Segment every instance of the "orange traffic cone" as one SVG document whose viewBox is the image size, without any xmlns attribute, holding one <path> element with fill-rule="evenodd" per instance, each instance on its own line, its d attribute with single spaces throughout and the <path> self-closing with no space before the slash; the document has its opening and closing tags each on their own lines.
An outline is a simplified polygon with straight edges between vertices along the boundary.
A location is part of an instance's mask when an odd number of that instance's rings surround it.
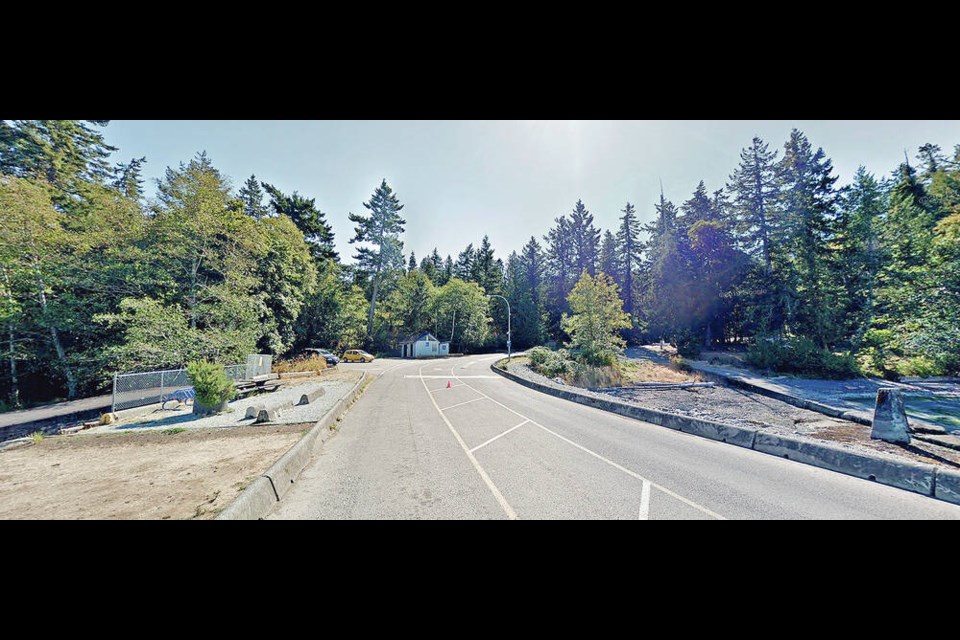
<svg viewBox="0 0 960 640">
<path fill-rule="evenodd" d="M 446 388 L 451 388 L 451 383 L 448 379 L 448 382 Z"/>
</svg>

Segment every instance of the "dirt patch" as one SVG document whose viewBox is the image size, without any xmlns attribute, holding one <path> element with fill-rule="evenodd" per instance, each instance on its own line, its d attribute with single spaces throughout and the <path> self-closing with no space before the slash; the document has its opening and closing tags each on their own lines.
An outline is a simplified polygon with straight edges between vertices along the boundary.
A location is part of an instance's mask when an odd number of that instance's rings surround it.
<svg viewBox="0 0 960 640">
<path fill-rule="evenodd" d="M 114 433 L 51 437 L 31 446 L 0 452 L 0 519 L 210 519 L 231 503 L 242 490 L 293 445 L 312 424 L 295 424 L 278 426 L 199 429 L 167 434 L 159 431 Z"/>
</svg>

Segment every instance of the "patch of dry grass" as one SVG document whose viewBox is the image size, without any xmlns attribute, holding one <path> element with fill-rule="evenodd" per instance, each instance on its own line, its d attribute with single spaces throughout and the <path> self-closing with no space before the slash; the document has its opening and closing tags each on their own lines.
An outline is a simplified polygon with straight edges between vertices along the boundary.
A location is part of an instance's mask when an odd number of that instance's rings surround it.
<svg viewBox="0 0 960 640">
<path fill-rule="evenodd" d="M 702 376 L 697 373 L 686 373 L 671 365 L 662 365 L 642 360 L 620 360 L 619 363 L 622 380 L 625 385 L 642 382 L 666 382 L 677 383 L 702 381 Z"/>
<path fill-rule="evenodd" d="M 319 356 L 302 357 L 286 360 L 280 360 L 273 364 L 272 371 L 276 373 L 289 373 L 293 372 L 322 371 L 328 368 L 325 359 Z"/>
</svg>

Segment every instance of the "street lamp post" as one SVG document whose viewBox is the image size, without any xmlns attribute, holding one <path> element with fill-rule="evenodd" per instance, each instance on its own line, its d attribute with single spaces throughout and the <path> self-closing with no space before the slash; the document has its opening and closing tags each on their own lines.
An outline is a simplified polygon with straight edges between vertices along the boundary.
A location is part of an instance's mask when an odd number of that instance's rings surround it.
<svg viewBox="0 0 960 640">
<path fill-rule="evenodd" d="M 511 313 L 509 301 L 503 296 L 498 294 L 488 294 L 487 297 L 490 298 L 494 297 L 498 297 L 504 300 L 507 306 L 508 312 L 508 336 L 507 340 L 508 354 L 508 361 L 510 360 L 512 351 L 511 346 Z"/>
</svg>

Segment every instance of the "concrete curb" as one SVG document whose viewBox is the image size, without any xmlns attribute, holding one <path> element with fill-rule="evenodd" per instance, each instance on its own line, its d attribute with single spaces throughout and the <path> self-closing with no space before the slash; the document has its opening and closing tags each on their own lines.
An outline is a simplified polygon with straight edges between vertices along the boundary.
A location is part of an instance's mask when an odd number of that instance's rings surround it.
<svg viewBox="0 0 960 640">
<path fill-rule="evenodd" d="M 372 377 L 365 372 L 361 372 L 361 377 L 353 387 L 301 438 L 266 471 L 257 478 L 222 512 L 214 519 L 219 520 L 249 520 L 262 519 L 286 494 L 318 448 L 335 433 L 329 429 L 347 408 L 362 394 L 366 387 L 365 382 Z"/>
<path fill-rule="evenodd" d="M 490 368 L 496 373 L 522 385 L 550 395 L 669 428 L 747 448 L 757 451 L 906 490 L 960 505 L 960 472 L 911 461 L 899 461 L 804 439 L 773 435 L 757 430 L 733 426 L 645 408 L 614 400 L 600 399 L 567 389 L 560 389 L 532 381 L 498 368 L 496 361 Z"/>
</svg>

